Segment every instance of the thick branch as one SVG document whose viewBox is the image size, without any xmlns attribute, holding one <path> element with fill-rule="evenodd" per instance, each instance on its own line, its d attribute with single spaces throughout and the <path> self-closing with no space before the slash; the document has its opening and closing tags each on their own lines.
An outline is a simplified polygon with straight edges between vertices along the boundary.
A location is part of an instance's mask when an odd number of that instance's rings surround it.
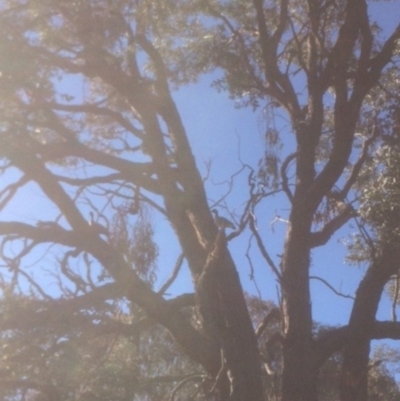
<svg viewBox="0 0 400 401">
<path fill-rule="evenodd" d="M 287 75 L 283 74 L 279 69 L 277 55 L 277 48 L 280 38 L 284 32 L 285 22 L 287 18 L 287 6 L 286 1 L 281 1 L 281 10 L 279 26 L 272 37 L 268 31 L 264 13 L 263 0 L 253 0 L 256 13 L 256 21 L 259 33 L 259 42 L 262 54 L 266 80 L 268 85 L 266 90 L 268 94 L 276 99 L 293 115 L 299 115 L 300 111 L 298 100 L 293 87 Z"/>
<path fill-rule="evenodd" d="M 355 214 L 354 210 L 351 205 L 346 205 L 345 209 L 341 213 L 325 224 L 321 231 L 311 233 L 310 240 L 310 247 L 316 247 L 321 246 L 326 244 L 335 232 L 339 229 L 351 219 Z"/>
<path fill-rule="evenodd" d="M 293 153 L 286 157 L 281 166 L 280 172 L 282 180 L 282 187 L 288 198 L 291 203 L 293 202 L 293 195 L 289 187 L 289 184 L 286 171 L 291 161 L 295 159 L 298 155 L 297 151 L 296 153 Z"/>
<path fill-rule="evenodd" d="M 369 147 L 376 138 L 378 130 L 374 127 L 372 135 L 364 141 L 362 148 L 361 153 L 357 161 L 354 165 L 351 172 L 350 176 L 342 189 L 339 194 L 341 200 L 345 199 L 348 193 L 356 181 L 363 166 L 367 158 L 368 154 Z"/>
<path fill-rule="evenodd" d="M 108 116 L 112 121 L 116 122 L 124 128 L 129 132 L 133 134 L 140 139 L 144 138 L 143 132 L 135 127 L 126 119 L 119 113 L 111 109 L 105 107 L 101 107 L 94 104 L 66 104 L 45 102 L 41 102 L 37 105 L 33 105 L 32 109 L 40 108 L 41 109 L 50 109 L 70 112 L 73 113 L 80 113 L 100 115 Z"/>
<path fill-rule="evenodd" d="M 164 294 L 169 287 L 170 287 L 177 277 L 178 275 L 184 260 L 184 253 L 180 254 L 176 262 L 173 270 L 170 276 L 167 280 L 160 288 L 157 292 L 160 294 Z"/>
<path fill-rule="evenodd" d="M 340 351 L 346 343 L 349 334 L 350 326 L 346 325 L 339 328 L 332 329 L 320 335 L 320 337 L 315 340 L 314 347 L 314 362 L 316 367 L 322 366 L 334 353 Z M 400 322 L 382 321 L 375 321 L 373 325 L 372 331 L 370 336 L 370 340 L 389 339 L 400 340 Z"/>
<path fill-rule="evenodd" d="M 37 227 L 18 222 L 0 222 L 0 236 L 7 236 L 9 240 L 17 238 L 27 238 L 31 239 L 36 243 L 57 243 L 71 247 L 80 247 L 82 244 L 72 231 L 63 229 L 63 228 L 55 223 L 50 222 L 44 227 Z"/>
<path fill-rule="evenodd" d="M 360 20 L 359 15 L 362 14 L 362 7 L 365 6 L 364 0 L 353 0 L 346 3 L 345 18 L 339 32 L 337 40 L 329 56 L 328 61 L 323 76 L 324 87 L 327 88 L 332 84 L 332 80 L 341 77 L 341 79 L 345 78 L 349 61 L 360 30 Z"/>
</svg>

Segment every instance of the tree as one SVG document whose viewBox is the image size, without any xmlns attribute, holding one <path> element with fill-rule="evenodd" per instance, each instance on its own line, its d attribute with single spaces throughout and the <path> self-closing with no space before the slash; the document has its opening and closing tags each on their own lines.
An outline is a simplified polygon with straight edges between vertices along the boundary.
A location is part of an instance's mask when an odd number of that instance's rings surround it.
<svg viewBox="0 0 400 401">
<path fill-rule="evenodd" d="M 9 296 L 2 300 L 2 355 L 0 365 L 1 398 L 5 401 L 28 398 L 50 400 L 116 400 L 121 401 L 130 399 L 153 400 L 162 400 L 174 393 L 188 398 L 194 394 L 192 384 L 198 385 L 205 381 L 205 372 L 197 365 L 187 359 L 171 340 L 166 330 L 147 318 L 136 308 L 132 308 L 129 314 L 125 312 L 126 306 L 121 302 L 110 303 L 110 288 L 107 293 L 97 294 L 95 303 L 92 294 L 75 298 L 73 303 L 63 300 L 54 301 L 42 300 L 29 296 Z"/>
<path fill-rule="evenodd" d="M 118 400 L 136 399 L 145 400 L 186 399 L 201 400 L 212 395 L 212 383 L 200 366 L 187 359 L 171 340 L 166 330 L 149 319 L 135 307 L 129 314 L 122 311 L 127 307 L 121 302 L 109 303 L 109 296 L 103 292 L 103 298 L 98 292 L 95 303 L 92 295 L 77 297 L 72 304 L 67 300 L 39 300 L 35 297 L 10 295 L 2 299 L 1 307 L 3 333 L 7 332 L 1 343 L 2 354 L 0 362 L 0 396 L 6 401 L 18 399 L 33 400 Z M 281 395 L 280 382 L 282 370 L 282 352 L 279 340 L 280 326 L 279 309 L 271 303 L 261 301 L 255 297 L 245 296 L 259 342 L 262 359 L 268 372 L 263 379 L 265 397 L 269 400 L 279 400 Z M 400 391 L 385 362 L 398 361 L 399 353 L 386 347 L 378 350 L 369 367 L 369 400 L 398 400 Z M 339 399 L 340 353 L 336 353 L 323 365 L 318 385 L 318 396 L 321 401 L 333 401 Z M 316 327 L 317 333 L 331 329 L 327 327 Z M 187 318 L 192 315 L 191 307 L 186 306 Z"/>
<path fill-rule="evenodd" d="M 212 390 L 222 400 L 263 400 L 263 373 L 256 334 L 247 308 L 237 269 L 226 244 L 249 226 L 262 253 L 279 280 L 282 297 L 282 401 L 318 400 L 317 379 L 320 367 L 335 352 L 343 348 L 342 400 L 364 400 L 367 389 L 367 366 L 371 338 L 400 337 L 397 322 L 375 322 L 375 314 L 385 284 L 396 272 L 397 242 L 389 242 L 368 255 L 370 264 L 357 292 L 349 325 L 314 336 L 309 273 L 312 249 L 325 245 L 336 231 L 357 216 L 364 167 L 373 162 L 371 151 L 398 131 L 396 122 L 398 75 L 400 25 L 392 32 L 382 34 L 370 18 L 366 0 L 332 2 L 310 1 L 178 1 L 174 2 L 142 1 L 7 1 L 1 4 L 1 59 L 2 119 L 0 144 L 4 182 L 0 203 L 1 208 L 11 205 L 17 194 L 32 183 L 38 186 L 53 211 L 44 217 L 38 214 L 36 224 L 16 220 L 0 222 L 3 260 L 11 278 L 4 275 L 5 291 L 16 292 L 30 286 L 35 297 L 48 296 L 27 265 L 49 243 L 58 263 L 59 292 L 54 297 L 67 294 L 72 303 L 80 296 L 94 297 L 112 287 L 109 299 L 126 299 L 170 333 L 185 355 L 201 366 L 213 381 Z M 204 183 L 196 165 L 185 129 L 170 88 L 190 83 L 207 71 L 222 71 L 214 85 L 226 91 L 243 106 L 262 107 L 273 116 L 286 116 L 295 142 L 295 151 L 282 160 L 268 149 L 258 171 L 252 170 L 249 176 L 249 197 L 239 221 L 239 229 L 228 236 L 214 224 L 208 203 Z M 197 322 L 187 318 L 181 309 L 184 298 L 169 301 L 151 285 L 157 247 L 153 242 L 151 225 L 142 217 L 144 203 L 166 217 L 174 231 L 193 279 Z M 283 192 L 290 206 L 285 244 L 279 264 L 271 258 L 256 226 L 258 206 L 265 202 L 270 190 Z M 266 133 L 271 144 L 281 137 L 271 123 Z M 65 89 L 66 83 L 84 86 L 84 93 L 72 93 Z M 373 221 L 365 218 L 360 226 L 363 234 L 369 228 Z M 136 221 L 136 231 L 129 231 Z"/>
<path fill-rule="evenodd" d="M 359 211 L 364 223 L 368 223 L 370 231 L 364 231 L 364 235 L 358 238 L 358 245 L 360 249 L 357 255 L 359 259 L 366 258 L 372 261 L 359 287 L 357 297 L 354 304 L 350 323 L 352 330 L 344 349 L 343 394 L 343 399 L 352 399 L 354 396 L 364 400 L 367 396 L 368 361 L 369 357 L 371 335 L 379 301 L 385 285 L 398 271 L 396 260 L 399 252 L 398 241 L 398 218 L 399 214 L 398 201 L 399 188 L 398 184 L 399 172 L 397 160 L 398 149 L 396 145 L 392 147 L 382 146 L 377 155 L 381 162 L 381 168 L 377 172 L 375 164 L 373 171 L 374 179 L 362 189 L 361 201 Z M 348 383 L 355 378 L 364 382 L 357 386 Z M 373 180 L 375 184 L 375 188 L 371 188 Z M 365 372 L 361 376 L 360 372 Z"/>
</svg>

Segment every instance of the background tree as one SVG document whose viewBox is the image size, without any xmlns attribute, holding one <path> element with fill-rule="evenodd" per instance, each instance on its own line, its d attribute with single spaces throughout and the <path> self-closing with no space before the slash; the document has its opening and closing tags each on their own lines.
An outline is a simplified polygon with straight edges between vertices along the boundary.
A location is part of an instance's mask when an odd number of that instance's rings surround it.
<svg viewBox="0 0 400 401">
<path fill-rule="evenodd" d="M 73 303 L 63 300 L 39 300 L 34 296 L 4 297 L 1 304 L 3 335 L 1 344 L 2 352 L 0 364 L 0 395 L 6 401 L 18 399 L 29 400 L 51 400 L 55 398 L 62 400 L 169 400 L 190 399 L 194 400 L 213 399 L 211 391 L 214 384 L 200 366 L 187 359 L 173 342 L 167 331 L 149 319 L 135 307 L 128 312 L 122 312 L 130 307 L 122 301 L 110 305 L 108 300 L 111 292 L 111 287 L 107 292 L 99 291 L 75 298 Z M 272 401 L 281 399 L 282 350 L 280 336 L 279 310 L 275 305 L 261 301 L 257 298 L 246 296 L 259 344 L 261 356 L 267 373 L 263 380 L 265 398 Z M 369 400 L 397 400 L 400 392 L 387 363 L 398 361 L 399 353 L 386 347 L 377 351 L 369 366 Z M 318 396 L 321 401 L 333 401 L 339 399 L 340 353 L 335 353 L 323 366 L 318 384 Z M 193 306 L 185 306 L 187 317 L 191 316 Z M 317 331 L 331 330 L 326 327 L 317 327 Z"/>
<path fill-rule="evenodd" d="M 136 307 L 128 313 L 122 311 L 128 306 L 121 302 L 110 305 L 109 298 L 105 293 L 97 292 L 95 297 L 93 293 L 75 298 L 73 304 L 64 301 L 40 300 L 30 297 L 8 297 L 2 301 L 3 327 L 1 369 L 1 395 L 3 400 L 27 399 L 94 400 L 130 400 L 134 399 L 149 400 L 179 399 L 177 396 L 198 399 L 206 390 L 206 375 L 199 365 L 195 365 L 185 357 L 175 345 L 166 331 L 144 316 Z"/>
<path fill-rule="evenodd" d="M 48 214 L 37 213 L 34 225 L 26 221 L 2 221 L 0 227 L 4 265 L 4 294 L 25 295 L 29 288 L 33 298 L 66 297 L 65 304 L 73 305 L 81 298 L 106 293 L 107 302 L 124 299 L 171 334 L 183 353 L 203 369 L 208 378 L 210 397 L 233 400 L 265 400 L 263 355 L 247 308 L 237 269 L 226 245 L 249 225 L 264 258 L 277 276 L 282 296 L 281 313 L 282 363 L 282 401 L 318 399 L 317 380 L 320 367 L 337 351 L 343 348 L 341 399 L 365 400 L 370 338 L 399 337 L 397 323 L 375 323 L 375 315 L 384 286 L 396 272 L 397 244 L 385 241 L 372 246 L 368 258 L 370 265 L 358 289 L 349 325 L 315 334 L 313 327 L 309 273 L 312 249 L 326 244 L 335 232 L 357 215 L 357 207 L 368 229 L 374 230 L 374 220 L 367 212 L 359 190 L 369 174 L 362 175 L 362 168 L 373 162 L 372 152 L 397 131 L 387 127 L 396 119 L 397 99 L 389 94 L 397 91 L 400 25 L 392 32 L 382 34 L 369 17 L 366 0 L 333 2 L 309 1 L 145 1 L 12 1 L 1 3 L 1 64 L 2 116 L 0 144 L 4 186 L 1 192 L 0 207 L 5 208 L 34 183 L 46 200 Z M 285 115 L 296 149 L 280 161 L 279 141 L 286 144 L 286 132 L 279 132 L 272 117 L 266 133 L 270 145 L 258 171 L 252 170 L 248 178 L 249 195 L 238 222 L 238 229 L 228 236 L 214 224 L 203 183 L 170 88 L 190 83 L 206 72 L 223 72 L 215 79 L 216 88 L 226 90 L 243 106 L 263 107 L 267 115 L 277 118 Z M 194 296 L 166 300 L 165 290 L 155 290 L 155 259 L 159 250 L 154 242 L 153 229 L 142 204 L 165 216 L 175 233 L 194 282 Z M 271 258 L 256 225 L 261 204 L 274 192 L 281 191 L 290 207 L 285 242 L 280 260 Z M 58 281 L 58 289 L 50 294 L 36 275 L 31 261 L 45 255 L 56 263 L 52 271 Z M 190 319 L 181 307 L 189 298 L 196 307 Z M 79 92 L 66 90 L 67 84 L 84 88 Z M 372 169 L 378 173 L 382 166 L 373 163 Z"/>
</svg>

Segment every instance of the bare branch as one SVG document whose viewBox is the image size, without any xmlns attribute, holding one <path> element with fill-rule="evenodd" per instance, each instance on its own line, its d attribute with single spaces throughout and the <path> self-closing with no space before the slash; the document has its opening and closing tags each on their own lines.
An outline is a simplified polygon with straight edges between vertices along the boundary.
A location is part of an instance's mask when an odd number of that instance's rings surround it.
<svg viewBox="0 0 400 401">
<path fill-rule="evenodd" d="M 145 134 L 134 126 L 133 126 L 130 121 L 126 119 L 119 113 L 111 109 L 104 107 L 97 106 L 96 104 L 64 104 L 45 102 L 41 102 L 37 105 L 33 105 L 28 108 L 31 109 L 49 109 L 56 110 L 65 111 L 73 113 L 83 113 L 99 115 L 104 115 L 109 117 L 138 138 L 143 139 Z"/>
<path fill-rule="evenodd" d="M 398 300 L 399 294 L 400 280 L 399 273 L 397 273 L 395 277 L 395 285 L 393 297 L 392 306 L 392 319 L 395 323 L 397 320 L 397 316 L 396 311 Z"/>
<path fill-rule="evenodd" d="M 317 280 L 323 283 L 324 284 L 332 291 L 337 295 L 341 297 L 350 299 L 354 300 L 356 298 L 352 296 L 344 294 L 338 291 L 330 284 L 325 280 L 320 277 L 316 276 L 311 276 L 308 278 L 312 279 Z"/>
<path fill-rule="evenodd" d="M 246 256 L 247 259 L 250 267 L 250 273 L 249 277 L 252 282 L 253 280 L 253 282 L 259 298 L 260 299 L 262 298 L 260 290 L 254 275 L 254 267 L 250 253 L 250 251 L 252 243 L 252 237 L 250 237 L 248 241 L 248 245 L 245 256 Z"/>
<path fill-rule="evenodd" d="M 160 288 L 157 292 L 160 294 L 164 294 L 166 290 L 170 287 L 177 277 L 178 275 L 184 260 L 184 254 L 180 254 L 176 262 L 173 270 L 170 276 L 167 280 Z"/>
<path fill-rule="evenodd" d="M 321 334 L 314 342 L 314 362 L 316 367 L 320 367 L 334 352 L 340 351 L 346 342 L 347 338 L 348 338 L 350 326 L 346 325 L 338 328 L 331 329 Z M 400 322 L 380 321 L 374 321 L 373 328 L 371 334 L 370 339 L 389 339 L 400 340 Z"/>
<path fill-rule="evenodd" d="M 83 244 L 79 244 L 79 238 L 76 237 L 72 231 L 66 230 L 55 223 L 44 227 L 37 227 L 18 222 L 0 222 L 0 235 L 9 236 L 6 240 L 10 241 L 16 238 L 29 238 L 33 240 L 37 243 L 54 242 L 68 246 L 74 247 L 78 247 Z"/>
<path fill-rule="evenodd" d="M 29 180 L 26 176 L 22 176 L 18 181 L 14 183 L 9 185 L 0 192 L 0 198 L 3 198 L 1 202 L 0 203 L 0 211 L 4 208 L 13 197 L 16 193 L 18 189 L 25 185 Z"/>
<path fill-rule="evenodd" d="M 282 183 L 282 187 L 288 198 L 291 203 L 293 202 L 293 195 L 289 187 L 288 179 L 287 176 L 286 171 L 291 161 L 295 159 L 298 155 L 298 152 L 295 152 L 286 157 L 281 166 L 280 173 L 281 173 Z"/>
<path fill-rule="evenodd" d="M 278 279 L 279 280 L 281 280 L 282 276 L 278 269 L 269 255 L 265 247 L 260 235 L 256 226 L 254 214 L 250 213 L 249 223 L 250 227 L 250 228 L 256 239 L 259 248 L 262 255 Z"/>
</svg>

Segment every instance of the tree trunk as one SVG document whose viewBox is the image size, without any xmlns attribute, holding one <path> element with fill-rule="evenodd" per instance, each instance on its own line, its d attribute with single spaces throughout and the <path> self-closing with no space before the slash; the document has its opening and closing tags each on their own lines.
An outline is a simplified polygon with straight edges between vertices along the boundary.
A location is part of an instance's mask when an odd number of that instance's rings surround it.
<svg viewBox="0 0 400 401">
<path fill-rule="evenodd" d="M 262 373 L 257 341 L 250 317 L 248 312 L 240 282 L 235 266 L 227 249 L 224 231 L 220 230 L 214 243 L 202 273 L 196 278 L 196 303 L 205 333 L 211 340 L 218 343 L 221 350 L 221 361 L 220 372 L 224 372 L 229 380 L 228 394 L 226 394 L 226 385 L 222 379 L 220 383 L 220 401 L 263 401 Z"/>
<path fill-rule="evenodd" d="M 282 263 L 283 276 L 282 281 L 283 301 L 284 335 L 283 355 L 284 367 L 282 381 L 282 401 L 317 401 L 317 397 L 314 371 L 312 361 L 312 321 L 309 282 L 310 249 L 309 244 L 309 226 L 302 213 L 292 213 L 285 246 L 285 253 Z"/>
<path fill-rule="evenodd" d="M 390 276 L 396 272 L 398 268 L 397 262 L 399 259 L 399 251 L 389 247 L 383 250 L 381 254 L 372 264 L 369 268 L 357 291 L 356 298 L 353 308 L 349 324 L 349 336 L 343 350 L 343 361 L 340 388 L 341 401 L 365 401 L 368 397 L 368 367 L 370 348 L 370 342 L 372 335 L 375 322 L 375 317 L 383 289 Z"/>
</svg>

